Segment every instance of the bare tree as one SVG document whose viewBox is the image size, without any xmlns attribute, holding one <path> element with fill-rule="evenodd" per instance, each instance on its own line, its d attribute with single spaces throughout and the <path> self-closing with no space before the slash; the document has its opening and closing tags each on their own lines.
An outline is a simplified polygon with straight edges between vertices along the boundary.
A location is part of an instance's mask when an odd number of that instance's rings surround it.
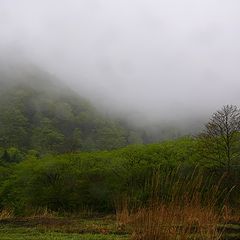
<svg viewBox="0 0 240 240">
<path fill-rule="evenodd" d="M 239 142 L 240 132 L 239 134 L 240 128 L 240 111 L 237 106 L 229 105 L 224 106 L 218 111 L 212 115 L 209 122 L 205 126 L 205 130 L 200 136 L 200 140 L 202 148 L 202 152 L 204 157 L 220 164 L 221 166 L 226 167 L 227 171 L 230 172 L 231 166 L 240 156 Z"/>
</svg>

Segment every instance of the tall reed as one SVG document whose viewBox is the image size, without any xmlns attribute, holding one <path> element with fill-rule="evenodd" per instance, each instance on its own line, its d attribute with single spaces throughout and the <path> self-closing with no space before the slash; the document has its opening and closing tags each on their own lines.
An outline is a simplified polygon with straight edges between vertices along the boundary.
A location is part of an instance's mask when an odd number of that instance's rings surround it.
<svg viewBox="0 0 240 240">
<path fill-rule="evenodd" d="M 10 209 L 5 208 L 5 209 L 0 210 L 0 220 L 4 220 L 9 219 L 13 217 L 13 211 Z"/>
<path fill-rule="evenodd" d="M 149 197 L 145 205 L 134 209 L 129 207 L 127 204 L 129 200 L 124 203 L 121 207 L 122 211 L 117 211 L 117 218 L 120 224 L 126 224 L 131 227 L 133 240 L 178 240 L 193 239 L 216 240 L 221 238 L 222 232 L 218 230 L 218 225 L 220 221 L 221 211 L 221 203 L 223 203 L 226 195 L 226 190 L 221 189 L 221 183 L 224 177 L 215 182 L 213 180 L 213 176 L 206 176 L 202 171 L 197 168 L 193 169 L 190 173 L 186 173 L 180 168 L 167 171 L 156 171 L 150 180 L 148 180 L 143 191 L 148 192 Z"/>
</svg>

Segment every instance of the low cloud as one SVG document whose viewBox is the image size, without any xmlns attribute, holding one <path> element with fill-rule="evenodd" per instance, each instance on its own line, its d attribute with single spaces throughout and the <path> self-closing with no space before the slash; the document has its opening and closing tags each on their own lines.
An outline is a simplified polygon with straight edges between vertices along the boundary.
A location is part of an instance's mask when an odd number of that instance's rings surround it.
<svg viewBox="0 0 240 240">
<path fill-rule="evenodd" d="M 239 104 L 240 74 L 239 68 L 240 52 L 240 17 L 239 12 L 240 2 L 236 0 L 225 1 L 221 0 L 204 0 L 200 1 L 184 0 L 180 1 L 174 0 L 83 0 L 79 1 L 75 0 L 45 0 L 39 1 L 35 0 L 1 0 L 0 5 L 0 51 L 4 52 L 9 48 L 13 58 L 23 55 L 29 60 L 56 75 L 82 95 L 90 99 L 108 112 L 124 114 L 129 118 L 137 119 L 140 115 L 146 121 L 156 122 L 161 121 L 187 121 L 207 116 L 213 111 L 225 104 Z"/>
</svg>

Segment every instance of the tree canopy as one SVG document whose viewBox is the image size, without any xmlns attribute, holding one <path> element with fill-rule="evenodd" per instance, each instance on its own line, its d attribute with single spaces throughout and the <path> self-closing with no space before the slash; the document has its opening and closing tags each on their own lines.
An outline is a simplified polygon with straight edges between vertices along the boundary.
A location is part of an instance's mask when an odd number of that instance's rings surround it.
<svg viewBox="0 0 240 240">
<path fill-rule="evenodd" d="M 231 166 L 239 161 L 240 151 L 239 145 L 240 135 L 240 110 L 237 106 L 229 105 L 225 105 L 219 110 L 214 113 L 207 124 L 206 123 L 204 132 L 200 135 L 202 150 L 203 155 L 207 158 L 218 163 L 222 166 L 226 167 L 227 171 L 230 171 Z"/>
</svg>

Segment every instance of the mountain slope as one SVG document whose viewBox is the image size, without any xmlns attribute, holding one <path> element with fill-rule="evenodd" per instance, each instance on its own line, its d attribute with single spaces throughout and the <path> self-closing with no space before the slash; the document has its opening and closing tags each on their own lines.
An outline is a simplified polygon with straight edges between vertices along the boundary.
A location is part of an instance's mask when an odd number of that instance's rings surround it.
<svg viewBox="0 0 240 240">
<path fill-rule="evenodd" d="M 85 100 L 59 82 L 49 74 L 42 71 L 31 66 L 29 70 L 24 67 L 16 66 L 13 71 L 8 68 L 0 69 L 0 146 L 5 148 L 14 147 L 27 150 L 32 149 L 39 151 L 40 153 L 53 152 L 57 152 L 86 151 L 118 148 L 127 145 L 129 136 L 128 130 L 115 120 L 105 118 L 90 104 Z"/>
</svg>

